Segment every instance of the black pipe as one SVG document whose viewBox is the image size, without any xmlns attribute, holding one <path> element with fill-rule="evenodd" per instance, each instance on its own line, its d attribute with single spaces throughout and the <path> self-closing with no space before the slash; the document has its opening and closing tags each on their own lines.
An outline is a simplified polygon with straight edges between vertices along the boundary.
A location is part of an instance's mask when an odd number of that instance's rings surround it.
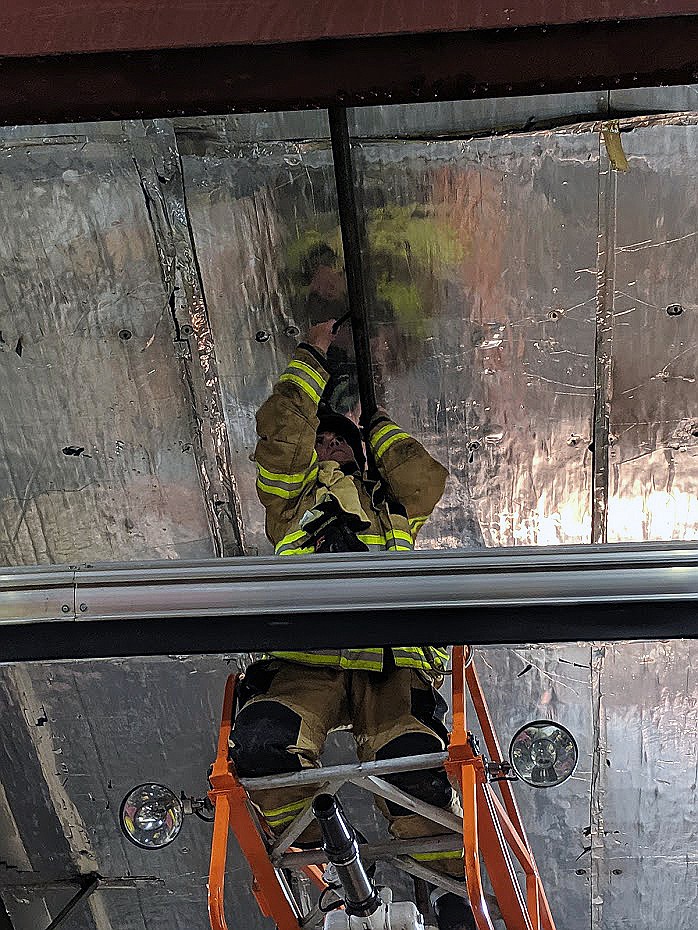
<svg viewBox="0 0 698 930">
<path fill-rule="evenodd" d="M 51 922 L 45 930 L 53 930 L 59 926 L 78 904 L 82 900 L 88 897 L 97 889 L 100 879 L 98 875 L 93 873 L 82 880 L 81 886 L 74 896 L 68 902 Z"/>
<path fill-rule="evenodd" d="M 15 930 L 14 926 L 1 897 L 0 898 L 0 930 Z"/>
<path fill-rule="evenodd" d="M 320 794 L 313 801 L 313 812 L 319 823 L 323 840 L 323 848 L 327 854 L 329 861 L 334 865 L 343 888 L 346 912 L 351 916 L 366 917 L 370 916 L 377 910 L 381 903 L 372 880 L 367 873 L 360 857 L 358 841 L 354 829 L 348 821 L 337 798 L 328 794 Z"/>
<path fill-rule="evenodd" d="M 365 279 L 362 260 L 365 237 L 362 233 L 361 218 L 357 208 L 355 179 L 352 161 L 346 107 L 333 107 L 328 112 L 343 247 L 348 301 L 350 311 L 361 408 L 361 425 L 367 426 L 377 407 L 371 355 L 369 322 Z"/>
</svg>

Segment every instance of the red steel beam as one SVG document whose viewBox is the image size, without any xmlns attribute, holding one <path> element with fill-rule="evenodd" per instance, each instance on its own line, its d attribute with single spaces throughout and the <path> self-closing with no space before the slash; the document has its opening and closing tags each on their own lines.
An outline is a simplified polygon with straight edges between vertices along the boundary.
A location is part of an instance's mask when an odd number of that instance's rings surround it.
<svg viewBox="0 0 698 930">
<path fill-rule="evenodd" d="M 217 113 L 356 105 L 537 94 L 698 82 L 698 15 L 441 34 L 401 35 L 288 43 L 66 55 L 0 58 L 0 124 L 54 123 L 86 120 L 144 118 Z"/>
<path fill-rule="evenodd" d="M 538 25 L 568 25 L 576 23 L 663 17 L 698 13 L 695 0 L 606 0 L 475 0 L 426 3 L 421 0 L 334 0 L 330 2 L 287 0 L 72 0 L 5 0 L 0 6 L 0 56 L 28 57 L 74 53 L 145 50 L 242 44 L 273 44 L 407 34 L 460 32 L 469 30 L 510 29 Z"/>
</svg>

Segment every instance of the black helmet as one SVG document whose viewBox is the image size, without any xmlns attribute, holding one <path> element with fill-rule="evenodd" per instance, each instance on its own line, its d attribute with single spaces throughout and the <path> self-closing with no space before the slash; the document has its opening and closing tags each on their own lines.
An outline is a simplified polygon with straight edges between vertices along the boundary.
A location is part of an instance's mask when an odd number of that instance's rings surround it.
<svg viewBox="0 0 698 930">
<path fill-rule="evenodd" d="M 331 431 L 345 439 L 352 449 L 357 466 L 363 475 L 365 467 L 365 454 L 360 430 L 352 420 L 325 407 L 318 412 L 319 422 L 318 433 Z"/>
</svg>

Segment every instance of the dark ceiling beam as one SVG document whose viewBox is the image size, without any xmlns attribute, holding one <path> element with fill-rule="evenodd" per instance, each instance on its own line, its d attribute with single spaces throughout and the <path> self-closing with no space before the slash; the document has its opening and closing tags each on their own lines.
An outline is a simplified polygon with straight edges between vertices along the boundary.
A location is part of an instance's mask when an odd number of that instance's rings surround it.
<svg viewBox="0 0 698 930">
<path fill-rule="evenodd" d="M 221 45 L 274 44 L 320 40 L 494 29 L 512 29 L 536 25 L 568 25 L 576 23 L 651 18 L 698 13 L 696 0 L 603 0 L 520 0 L 515 5 L 506 0 L 472 0 L 466 3 L 416 3 L 411 0 L 337 0 L 326 4 L 299 3 L 294 0 L 217 0 L 134 0 L 83 0 L 79 3 L 67 3 L 63 0 L 5 0 L 0 6 L 0 56 L 31 57 L 36 55 L 192 47 L 206 48 Z"/>
<path fill-rule="evenodd" d="M 0 58 L 0 124 L 24 124 L 138 118 L 353 105 L 362 105 L 538 94 L 639 86 L 684 84 L 698 82 L 698 14 L 478 31 L 351 38 L 269 44 L 198 47 Z"/>
</svg>

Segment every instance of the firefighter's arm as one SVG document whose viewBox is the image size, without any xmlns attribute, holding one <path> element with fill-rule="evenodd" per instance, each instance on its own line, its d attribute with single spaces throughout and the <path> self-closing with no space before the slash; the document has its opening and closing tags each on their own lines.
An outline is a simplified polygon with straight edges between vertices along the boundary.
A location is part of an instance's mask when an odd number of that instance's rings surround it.
<svg viewBox="0 0 698 930">
<path fill-rule="evenodd" d="M 369 428 L 369 442 L 380 476 L 386 483 L 391 494 L 406 510 L 413 538 L 417 535 L 443 494 L 448 471 L 428 453 L 420 443 L 392 421 L 384 411 L 378 411 L 372 418 Z"/>
<path fill-rule="evenodd" d="M 323 332 L 317 333 L 318 327 L 313 327 L 306 343 L 300 343 L 286 369 L 275 384 L 271 395 L 257 411 L 257 433 L 259 437 L 255 452 L 258 495 L 267 512 L 267 525 L 273 524 L 287 512 L 292 510 L 305 487 L 315 479 L 317 472 L 315 445 L 318 423 L 317 408 L 329 377 L 324 350 L 330 344 L 323 339 L 324 330 L 330 324 L 322 324 Z"/>
</svg>

